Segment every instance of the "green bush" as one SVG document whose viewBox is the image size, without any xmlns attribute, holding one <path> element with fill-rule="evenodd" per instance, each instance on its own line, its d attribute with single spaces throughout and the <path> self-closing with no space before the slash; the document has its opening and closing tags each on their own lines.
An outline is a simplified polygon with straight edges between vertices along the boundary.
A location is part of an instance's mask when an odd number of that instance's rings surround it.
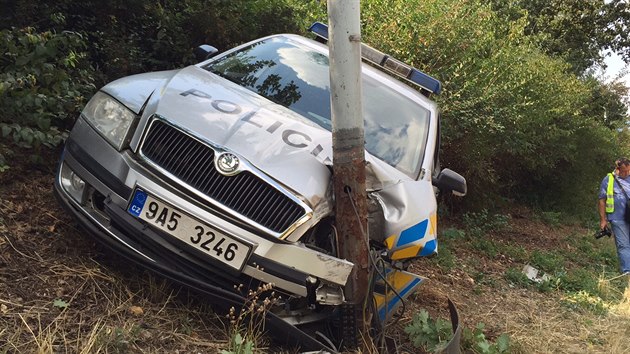
<svg viewBox="0 0 630 354">
<path fill-rule="evenodd" d="M 496 214 L 490 213 L 487 209 L 483 209 L 478 212 L 468 212 L 464 214 L 462 219 L 464 224 L 470 235 L 475 238 L 483 237 L 487 232 L 497 232 L 506 230 L 509 226 L 510 215 Z"/>
<path fill-rule="evenodd" d="M 525 288 L 529 286 L 531 282 L 526 275 L 521 272 L 520 270 L 511 267 L 506 270 L 505 275 L 505 279 L 511 284 L 515 286 L 523 287 Z"/>
<path fill-rule="evenodd" d="M 86 43 L 81 35 L 71 32 L 56 33 L 49 31 L 38 33 L 32 28 L 28 27 L 23 29 L 0 30 L 0 73 L 0 105 L 5 110 L 0 118 L 0 128 L 3 139 L 11 136 L 16 143 L 23 143 L 28 146 L 36 146 L 40 144 L 57 145 L 63 137 L 62 131 L 72 125 L 90 94 L 95 90 L 93 83 L 93 72 L 85 58 Z"/>
<path fill-rule="evenodd" d="M 550 274 L 554 274 L 563 270 L 564 266 L 565 259 L 562 255 L 558 254 L 554 251 L 550 252 L 543 252 L 536 250 L 531 255 L 530 261 L 532 265 L 542 271 L 546 272 Z"/>
<path fill-rule="evenodd" d="M 90 62 L 102 75 L 99 79 L 99 85 L 123 76 L 141 72 L 170 69 L 193 63 L 192 49 L 201 44 L 208 43 L 222 50 L 253 39 L 274 33 L 304 31 L 302 19 L 306 17 L 312 6 L 293 0 L 245 0 L 235 1 L 217 0 L 155 1 L 143 0 L 129 1 L 67 0 L 44 3 L 34 0 L 9 1 L 0 16 L 0 26 L 26 27 L 35 24 L 40 31 L 53 30 L 68 30 L 81 33 L 90 44 L 88 49 Z"/>
<path fill-rule="evenodd" d="M 440 79 L 444 85 L 443 93 L 436 97 L 441 106 L 443 134 L 442 165 L 456 170 L 467 177 L 469 196 L 461 201 L 471 208 L 498 208 L 515 199 L 535 206 L 593 215 L 592 202 L 596 197 L 594 190 L 613 158 L 621 152 L 627 141 L 619 132 L 602 122 L 602 114 L 593 111 L 591 104 L 597 91 L 592 84 L 573 75 L 570 65 L 558 58 L 551 58 L 538 48 L 536 39 L 525 35 L 526 16 L 514 22 L 496 14 L 486 2 L 478 0 L 455 1 L 443 0 L 418 0 L 404 1 L 372 0 L 363 2 L 363 34 L 366 41 Z M 583 165 L 588 160 L 588 169 Z"/>
<path fill-rule="evenodd" d="M 438 266 L 447 271 L 454 269 L 457 264 L 457 259 L 453 252 L 447 246 L 442 243 L 439 249 L 438 256 L 432 257 L 432 261 L 438 264 Z"/>
<path fill-rule="evenodd" d="M 499 336 L 494 343 L 488 341 L 483 332 L 485 327 L 484 323 L 478 323 L 473 330 L 465 328 L 462 335 L 462 346 L 466 352 L 489 354 L 493 354 L 510 353 L 510 339 L 509 335 L 504 333 Z"/>
<path fill-rule="evenodd" d="M 562 213 L 558 212 L 550 211 L 541 211 L 536 214 L 536 217 L 542 221 L 546 224 L 553 227 L 559 227 L 562 222 Z"/>
<path fill-rule="evenodd" d="M 169 0 L 157 2 L 148 0 L 126 1 L 67 0 L 52 2 L 25 0 L 4 2 L 0 14 L 0 104 L 4 109 L 0 122 L 0 137 L 24 146 L 55 145 L 62 141 L 87 100 L 99 86 L 120 77 L 141 72 L 170 69 L 193 63 L 192 49 L 200 44 L 209 43 L 222 50 L 255 38 L 278 32 L 300 32 L 303 20 L 315 5 L 289 0 L 213 1 L 195 0 L 179 1 Z M 8 153 L 0 155 L 0 171 L 5 170 L 10 163 Z"/>
<path fill-rule="evenodd" d="M 599 315 L 607 315 L 610 305 L 603 300 L 598 296 L 590 293 L 586 291 L 577 291 L 579 292 L 570 293 L 565 296 L 562 300 L 562 304 L 568 307 L 573 310 L 584 309 Z"/>
<path fill-rule="evenodd" d="M 434 319 L 430 317 L 427 311 L 424 309 L 414 315 L 412 321 L 404 330 L 408 335 L 413 344 L 417 348 L 422 348 L 426 351 L 431 352 L 438 352 L 444 349 L 452 336 L 452 327 L 449 322 L 441 318 Z"/>
<path fill-rule="evenodd" d="M 598 279 L 596 274 L 588 270 L 581 268 L 575 268 L 574 270 L 567 272 L 562 272 L 558 275 L 560 288 L 567 292 L 585 292 L 592 295 L 600 295 L 598 284 Z"/>
<path fill-rule="evenodd" d="M 440 232 L 440 234 L 441 238 L 453 240 L 459 240 L 463 239 L 467 236 L 466 235 L 465 231 L 455 228 L 447 228 Z"/>
<path fill-rule="evenodd" d="M 528 258 L 528 254 L 526 250 L 523 246 L 515 244 L 509 243 L 504 245 L 503 245 L 501 250 L 503 254 L 511 258 L 515 261 L 522 263 L 526 263 Z"/>
</svg>

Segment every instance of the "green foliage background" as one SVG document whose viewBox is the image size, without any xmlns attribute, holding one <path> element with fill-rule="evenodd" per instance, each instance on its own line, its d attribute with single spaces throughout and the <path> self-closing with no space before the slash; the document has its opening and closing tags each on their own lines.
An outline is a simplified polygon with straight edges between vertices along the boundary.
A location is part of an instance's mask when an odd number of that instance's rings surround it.
<svg viewBox="0 0 630 354">
<path fill-rule="evenodd" d="M 458 171 L 468 179 L 469 196 L 450 205 L 456 209 L 497 209 L 516 202 L 547 210 L 563 211 L 593 217 L 598 184 L 617 156 L 628 154 L 626 87 L 617 83 L 606 84 L 584 71 L 585 63 L 598 62 L 594 48 L 614 47 L 603 42 L 605 33 L 582 48 L 553 33 L 573 33 L 581 27 L 569 28 L 572 22 L 552 21 L 555 27 L 539 32 L 536 25 L 553 16 L 524 1 L 500 7 L 500 2 L 485 0 L 361 0 L 363 41 L 440 79 L 444 85 L 443 95 L 435 97 L 442 109 L 442 138 L 441 165 Z M 192 63 L 192 48 L 203 43 L 212 44 L 221 50 L 257 37 L 280 32 L 302 33 L 313 20 L 326 21 L 325 1 L 280 0 L 216 1 L 191 0 L 129 1 L 62 0 L 49 3 L 30 0 L 0 0 L 0 48 L 0 103 L 6 112 L 0 119 L 3 135 L 28 146 L 38 141 L 51 143 L 72 124 L 81 107 L 98 86 L 122 76 L 145 71 L 169 69 Z M 572 0 L 556 0 L 553 6 L 563 12 L 575 8 L 594 16 L 593 8 L 604 3 L 594 0 L 583 6 Z"/>
</svg>

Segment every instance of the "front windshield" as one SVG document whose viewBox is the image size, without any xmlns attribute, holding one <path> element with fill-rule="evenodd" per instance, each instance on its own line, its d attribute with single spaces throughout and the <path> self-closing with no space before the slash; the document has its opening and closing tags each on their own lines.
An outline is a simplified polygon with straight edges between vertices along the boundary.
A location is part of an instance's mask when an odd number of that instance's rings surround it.
<svg viewBox="0 0 630 354">
<path fill-rule="evenodd" d="M 218 59 L 204 68 L 255 92 L 278 104 L 282 105 L 309 119 L 327 130 L 332 131 L 329 74 L 329 62 L 327 56 L 284 37 L 275 37 L 254 44 Z M 417 177 L 426 142 L 430 112 L 428 110 L 372 77 L 363 74 L 363 106 L 366 146 L 368 152 L 414 178 Z"/>
</svg>

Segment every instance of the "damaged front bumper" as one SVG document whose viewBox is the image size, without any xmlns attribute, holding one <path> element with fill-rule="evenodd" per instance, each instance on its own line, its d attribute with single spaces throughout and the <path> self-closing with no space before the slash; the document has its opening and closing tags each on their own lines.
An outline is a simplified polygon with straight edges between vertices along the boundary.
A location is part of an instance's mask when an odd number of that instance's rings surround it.
<svg viewBox="0 0 630 354">
<path fill-rule="evenodd" d="M 105 142 L 83 121 L 79 120 L 66 144 L 62 157 L 55 186 L 56 193 L 64 205 L 86 226 L 103 242 L 114 247 L 117 252 L 150 263 L 157 263 L 173 271 L 229 290 L 235 285 L 256 282 L 273 283 L 275 288 L 290 297 L 317 298 L 329 303 L 335 298 L 340 298 L 353 266 L 350 262 L 310 249 L 300 244 L 293 244 L 266 238 L 227 217 L 220 217 L 207 211 L 205 207 L 147 168 L 129 152 L 118 153 Z M 138 186 L 151 195 L 170 204 L 194 218 L 250 245 L 252 250 L 240 271 L 202 254 L 189 245 L 171 235 L 151 227 L 127 211 L 133 193 Z M 81 191 L 75 191 L 71 179 L 77 180 L 73 184 L 84 184 Z"/>
</svg>

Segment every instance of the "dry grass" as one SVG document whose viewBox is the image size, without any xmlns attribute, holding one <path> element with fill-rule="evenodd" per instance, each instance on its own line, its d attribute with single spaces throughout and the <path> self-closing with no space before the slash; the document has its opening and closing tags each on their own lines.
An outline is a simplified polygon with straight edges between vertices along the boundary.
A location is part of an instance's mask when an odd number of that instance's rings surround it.
<svg viewBox="0 0 630 354">
<path fill-rule="evenodd" d="M 106 250 L 102 250 L 68 218 L 53 198 L 51 191 L 52 168 L 43 170 L 31 169 L 23 170 L 26 166 L 15 165 L 7 172 L 0 174 L 0 353 L 61 353 L 154 352 L 215 352 L 226 346 L 225 331 L 222 325 L 203 298 L 130 264 Z"/>
<path fill-rule="evenodd" d="M 471 328 L 481 322 L 485 324 L 487 337 L 492 339 L 502 333 L 509 333 L 512 345 L 511 353 L 630 353 L 630 288 L 626 288 L 622 301 L 608 301 L 609 307 L 607 314 L 599 314 L 585 309 L 566 306 L 566 294 L 562 292 L 541 293 L 533 289 L 514 288 L 502 283 L 486 293 L 477 296 L 450 283 L 438 283 L 433 281 L 431 285 L 420 289 L 409 311 L 409 315 L 421 308 L 442 309 L 433 315 L 446 318 L 445 312 L 440 304 L 447 296 L 455 299 L 465 326 Z M 611 291 L 617 287 L 611 287 Z"/>
<path fill-rule="evenodd" d="M 136 276 L 127 277 L 121 274 L 108 273 L 97 263 L 69 267 L 61 264 L 50 265 L 50 276 L 74 284 L 72 291 L 62 298 L 67 307 L 55 307 L 52 301 L 37 300 L 28 305 L 2 300 L 3 310 L 0 316 L 0 328 L 11 329 L 0 332 L 0 351 L 44 353 L 62 352 L 83 353 L 118 352 L 161 352 L 167 349 L 215 351 L 225 346 L 224 329 L 217 326 L 216 316 L 208 307 L 192 295 L 172 284 L 136 269 Z"/>
<path fill-rule="evenodd" d="M 506 330 L 511 336 L 517 346 L 517 350 L 524 353 L 582 353 L 586 352 L 595 353 L 613 353 L 611 340 L 619 335 L 619 329 L 628 326 L 628 319 L 615 318 L 611 315 L 598 316 L 587 312 L 579 312 L 568 310 L 560 305 L 558 301 L 552 298 L 547 301 L 540 300 L 528 302 L 523 300 L 523 306 L 505 314 L 506 324 Z M 624 343 L 626 350 L 618 351 L 628 353 L 630 343 Z"/>
</svg>

